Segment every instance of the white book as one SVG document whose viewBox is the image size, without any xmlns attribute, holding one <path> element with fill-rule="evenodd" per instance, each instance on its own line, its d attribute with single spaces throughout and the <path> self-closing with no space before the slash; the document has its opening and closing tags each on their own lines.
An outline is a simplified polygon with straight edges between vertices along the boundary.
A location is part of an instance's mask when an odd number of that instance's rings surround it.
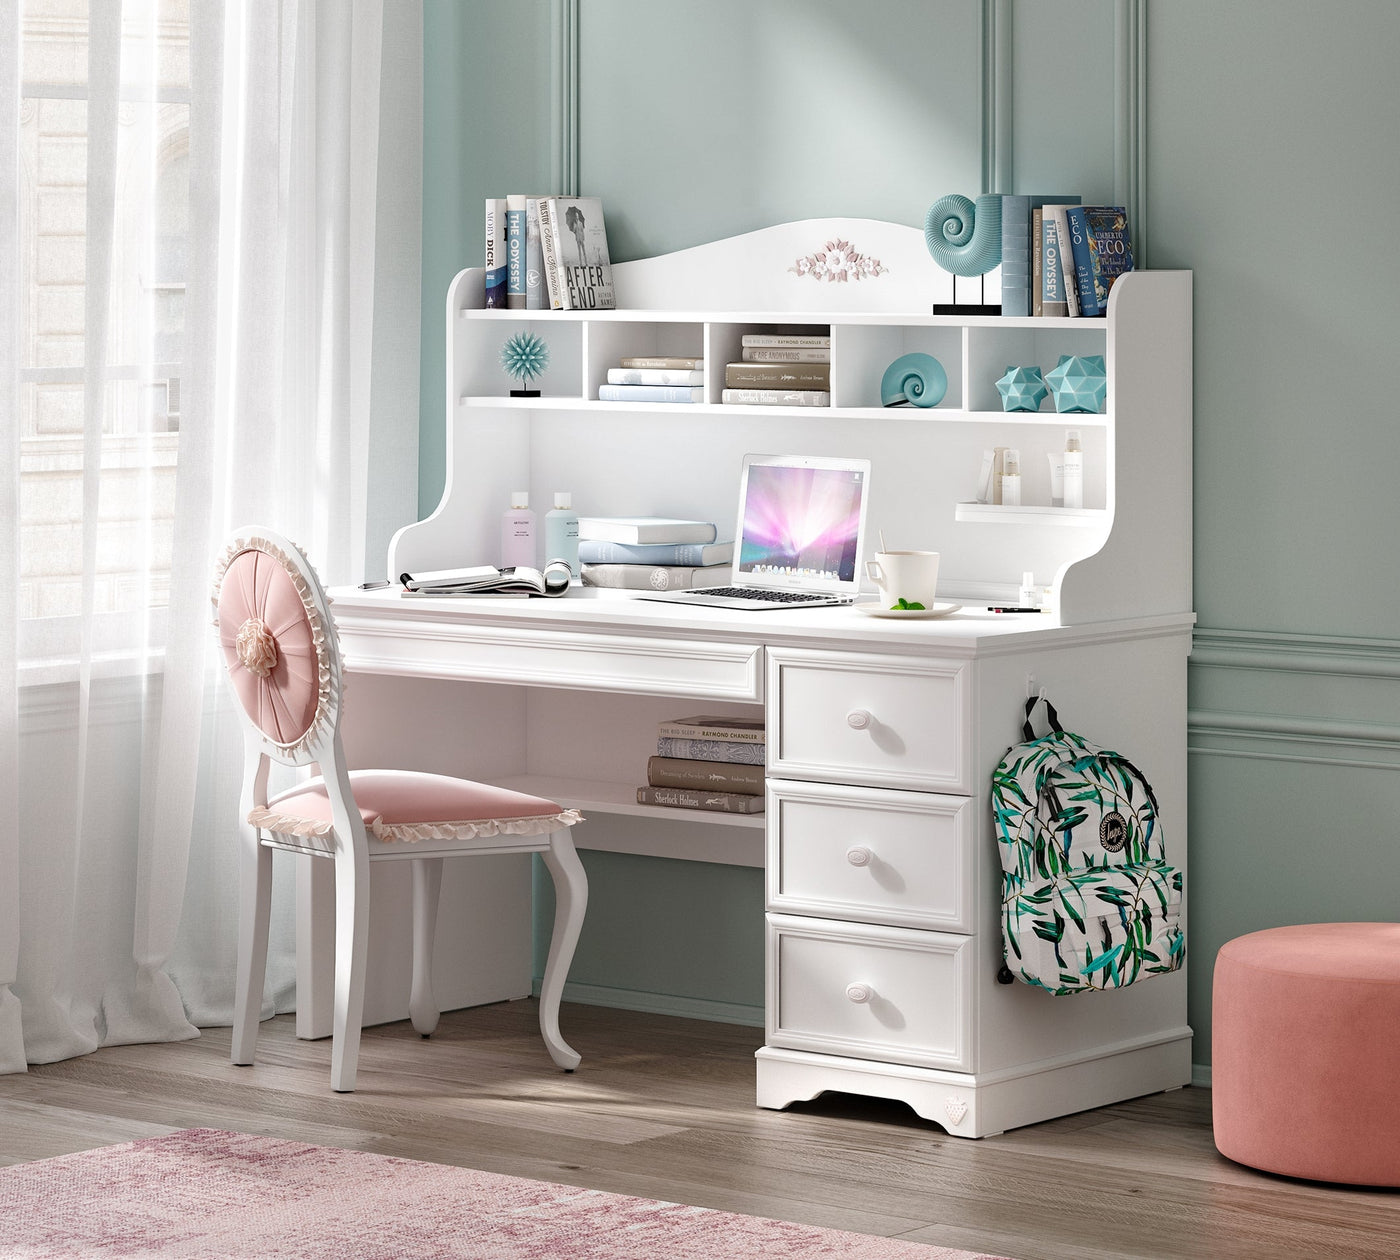
<svg viewBox="0 0 1400 1260">
<path fill-rule="evenodd" d="M 1056 238 L 1059 248 L 1060 265 L 1064 279 L 1065 297 L 1069 316 L 1076 317 L 1080 315 L 1076 275 L 1072 251 L 1069 247 L 1070 238 L 1067 214 L 1068 206 L 1059 204 L 1049 204 L 1043 207 L 1043 214 L 1049 216 L 1053 219 Z"/>
<path fill-rule="evenodd" d="M 830 405 L 830 395 L 829 391 L 753 388 L 727 388 L 722 391 L 721 398 L 722 403 L 731 405 L 804 406 L 825 407 Z"/>
<path fill-rule="evenodd" d="M 743 346 L 741 353 L 741 360 L 749 362 L 787 362 L 830 363 L 830 348 L 814 347 L 759 347 Z"/>
<path fill-rule="evenodd" d="M 704 370 L 625 368 L 608 368 L 607 375 L 607 383 L 614 385 L 662 385 L 703 386 L 705 378 Z"/>
<path fill-rule="evenodd" d="M 716 540 L 717 529 L 714 523 L 677 518 L 651 517 L 579 517 L 579 540 L 594 540 L 624 543 L 708 543 Z"/>
<path fill-rule="evenodd" d="M 785 347 L 830 348 L 831 340 L 829 335 L 804 334 L 800 335 L 777 334 L 742 334 L 741 345 L 745 347 Z"/>
</svg>

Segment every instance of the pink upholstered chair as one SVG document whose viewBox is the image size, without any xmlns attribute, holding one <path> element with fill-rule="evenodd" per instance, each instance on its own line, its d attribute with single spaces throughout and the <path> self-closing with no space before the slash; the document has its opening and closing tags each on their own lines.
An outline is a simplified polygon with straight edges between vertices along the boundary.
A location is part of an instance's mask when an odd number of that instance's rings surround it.
<svg viewBox="0 0 1400 1260">
<path fill-rule="evenodd" d="M 341 737 L 343 666 L 326 595 L 307 559 L 295 545 L 267 529 L 244 529 L 235 533 L 217 567 L 212 599 L 221 648 L 245 724 L 246 768 L 241 813 L 239 944 L 231 1059 L 234 1064 L 252 1064 L 257 1037 L 269 927 L 272 849 L 334 860 L 336 896 L 334 1008 L 331 1078 L 335 1091 L 354 1090 L 363 1010 L 371 863 L 410 856 L 413 869 L 413 956 L 410 1013 L 414 1028 L 426 1037 L 436 1027 L 439 1013 L 431 991 L 432 949 L 444 858 L 539 851 L 556 885 L 556 914 L 540 997 L 540 1027 L 551 1058 L 569 1072 L 581 1058 L 561 1037 L 558 1025 L 559 1001 L 583 921 L 587 898 L 586 879 L 568 830 L 581 816 L 549 800 L 453 777 L 397 770 L 347 770 Z M 295 767 L 316 765 L 322 774 L 268 800 L 268 767 L 272 761 Z"/>
</svg>

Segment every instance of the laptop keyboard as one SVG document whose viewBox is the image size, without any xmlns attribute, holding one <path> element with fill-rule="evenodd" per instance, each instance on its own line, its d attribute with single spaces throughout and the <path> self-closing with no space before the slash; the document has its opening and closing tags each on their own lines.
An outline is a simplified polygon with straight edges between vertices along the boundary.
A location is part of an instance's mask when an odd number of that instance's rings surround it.
<svg viewBox="0 0 1400 1260">
<path fill-rule="evenodd" d="M 804 603 L 831 600 L 829 595 L 784 591 L 776 591 L 728 586 L 720 587 L 697 588 L 690 593 L 724 597 L 751 599 L 779 603 Z"/>
</svg>

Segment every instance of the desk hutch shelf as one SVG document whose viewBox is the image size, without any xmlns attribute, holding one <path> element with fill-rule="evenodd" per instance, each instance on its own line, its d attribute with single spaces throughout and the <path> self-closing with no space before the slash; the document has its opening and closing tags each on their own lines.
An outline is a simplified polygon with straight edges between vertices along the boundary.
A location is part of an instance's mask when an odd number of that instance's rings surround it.
<svg viewBox="0 0 1400 1260">
<path fill-rule="evenodd" d="M 1116 283 L 1105 320 L 965 318 L 929 314 L 948 289 L 916 229 L 866 220 L 808 220 L 615 268 L 616 312 L 484 311 L 481 269 L 462 271 L 448 291 L 446 486 L 437 510 L 393 538 L 388 574 L 494 561 L 510 491 L 526 487 L 539 514 L 565 489 L 582 515 L 661 515 L 713 519 L 730 538 L 742 456 L 748 452 L 868 457 L 870 525 L 896 547 L 940 551 L 939 595 L 965 610 L 942 620 L 888 622 L 833 608 L 749 614 L 644 602 L 617 592 L 576 591 L 560 600 L 402 600 L 386 592 L 337 592 L 335 609 L 351 670 L 372 675 L 361 747 L 369 750 L 397 687 L 419 687 L 418 751 L 446 762 L 453 712 L 464 712 L 460 771 L 582 805 L 579 847 L 763 867 L 766 872 L 766 1043 L 757 1056 L 757 1101 L 774 1108 L 833 1089 L 902 1099 L 955 1135 L 973 1137 L 1187 1082 L 1191 1071 L 1184 970 L 1111 993 L 1064 999 L 998 981 L 1000 869 L 988 800 L 990 772 L 1019 734 L 1026 694 L 1045 687 L 1068 727 L 1133 758 L 1157 789 L 1170 863 L 1186 868 L 1185 668 L 1191 623 L 1191 276 L 1184 272 L 1131 272 Z M 766 814 L 741 818 L 636 805 L 658 719 L 690 712 L 762 712 L 767 726 Z M 820 332 L 831 334 L 831 408 L 772 408 L 722 405 L 724 363 L 738 359 L 744 332 Z M 1012 365 L 1051 368 L 1068 353 L 1105 356 L 1108 404 L 1103 414 L 1004 413 L 994 382 Z M 600 402 L 608 368 L 630 354 L 704 357 L 704 400 L 675 406 Z M 913 350 L 933 354 L 948 373 L 948 395 L 932 409 L 879 407 L 879 382 L 890 361 Z M 997 444 L 1021 449 L 1024 507 L 972 503 L 983 451 Z M 522 329 L 542 337 L 551 351 L 539 398 L 511 399 L 499 352 Z M 1048 460 L 1071 427 L 1081 430 L 1086 468 L 1084 509 L 1051 507 Z M 842 283 L 805 275 L 795 262 L 839 238 L 880 263 L 880 274 Z M 1050 591 L 1048 612 L 995 616 L 984 606 L 1014 600 L 1025 570 Z M 460 1005 L 528 991 L 528 947 L 520 973 L 498 984 L 464 984 Z M 517 912 L 474 903 L 461 918 L 490 924 L 495 959 Z"/>
</svg>

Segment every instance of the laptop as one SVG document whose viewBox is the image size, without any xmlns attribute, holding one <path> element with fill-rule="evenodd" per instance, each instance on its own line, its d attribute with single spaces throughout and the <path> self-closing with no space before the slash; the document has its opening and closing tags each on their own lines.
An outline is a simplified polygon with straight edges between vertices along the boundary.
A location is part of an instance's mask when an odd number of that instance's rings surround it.
<svg viewBox="0 0 1400 1260">
<path fill-rule="evenodd" d="M 868 460 L 796 456 L 746 455 L 743 460 L 734 556 L 729 584 L 642 595 L 650 600 L 752 610 L 849 604 L 856 600 L 865 527 L 870 464 Z"/>
</svg>

